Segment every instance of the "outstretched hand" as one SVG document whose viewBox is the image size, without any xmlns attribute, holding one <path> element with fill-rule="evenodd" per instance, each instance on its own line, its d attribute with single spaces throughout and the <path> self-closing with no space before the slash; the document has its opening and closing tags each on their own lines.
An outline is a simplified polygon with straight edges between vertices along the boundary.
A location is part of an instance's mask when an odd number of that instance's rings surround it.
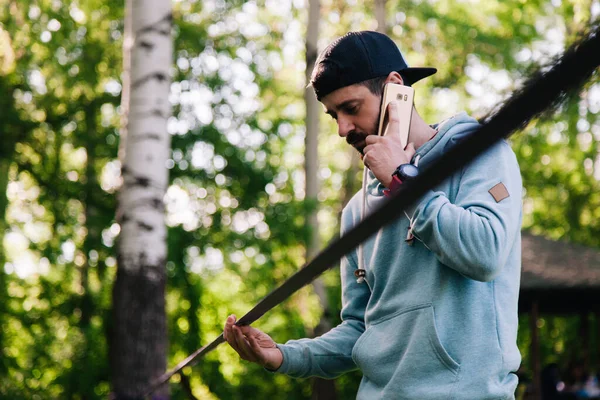
<svg viewBox="0 0 600 400">
<path fill-rule="evenodd" d="M 257 329 L 250 326 L 235 326 L 236 319 L 235 315 L 230 315 L 226 321 L 223 334 L 225 339 L 232 348 L 239 354 L 242 359 L 256 363 L 270 370 L 277 370 L 281 365 L 283 361 L 283 355 L 269 335 Z"/>
</svg>

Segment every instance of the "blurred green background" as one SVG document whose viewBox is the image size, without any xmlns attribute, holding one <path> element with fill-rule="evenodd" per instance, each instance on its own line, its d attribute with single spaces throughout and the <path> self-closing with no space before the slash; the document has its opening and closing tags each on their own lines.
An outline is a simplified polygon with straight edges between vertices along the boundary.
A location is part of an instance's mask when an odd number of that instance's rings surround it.
<svg viewBox="0 0 600 400">
<path fill-rule="evenodd" d="M 10 399 L 105 399 L 110 393 L 107 341 L 112 285 L 116 269 L 115 241 L 120 229 L 115 220 L 115 193 L 120 183 L 118 158 L 124 3 L 118 1 L 0 0 L 0 269 L 0 397 Z M 173 1 L 175 54 L 170 99 L 174 110 L 168 126 L 172 139 L 169 188 L 166 196 L 169 250 L 167 300 L 170 366 L 220 334 L 227 314 L 243 315 L 249 308 L 303 265 L 308 231 L 304 218 L 317 205 L 304 201 L 304 83 L 307 6 L 305 0 L 232 1 L 227 0 Z M 412 66 L 435 66 L 440 72 L 416 85 L 415 105 L 431 124 L 464 109 L 480 118 L 517 88 L 530 73 L 564 50 L 600 11 L 599 0 L 503 0 L 387 0 L 386 27 Z M 510 139 L 521 165 L 525 188 L 523 228 L 531 232 L 600 249 L 600 85 L 597 71 L 582 91 Z M 310 399 L 311 382 L 267 373 L 258 366 L 241 361 L 231 349 L 222 345 L 192 369 L 186 369 L 193 395 L 202 399 Z M 323 114 L 319 139 L 319 236 L 323 247 L 338 231 L 338 216 L 345 201 L 360 187 L 359 159 L 338 136 L 334 122 Z M 312 335 L 324 311 L 310 286 L 254 324 L 279 342 Z M 349 30 L 377 29 L 372 2 L 325 0 L 321 1 L 319 49 Z M 565 363 L 581 354 L 576 317 L 542 316 L 539 325 L 542 363 Z M 340 306 L 338 268 L 323 275 L 332 311 L 325 317 L 337 324 Z M 357 371 L 336 380 L 339 399 L 353 398 L 361 376 Z M 528 374 L 529 323 L 521 320 L 519 343 L 524 359 L 523 374 Z M 176 376 L 170 387 L 173 399 L 187 398 Z"/>
</svg>

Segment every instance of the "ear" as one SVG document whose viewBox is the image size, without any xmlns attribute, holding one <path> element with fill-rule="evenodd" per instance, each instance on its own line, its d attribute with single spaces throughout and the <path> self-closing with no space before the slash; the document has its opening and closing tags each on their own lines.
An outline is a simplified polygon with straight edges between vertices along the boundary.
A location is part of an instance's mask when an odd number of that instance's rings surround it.
<svg viewBox="0 0 600 400">
<path fill-rule="evenodd" d="M 386 85 L 388 83 L 393 83 L 403 85 L 403 80 L 400 74 L 396 71 L 391 71 L 393 72 L 390 72 L 385 81 Z"/>
</svg>

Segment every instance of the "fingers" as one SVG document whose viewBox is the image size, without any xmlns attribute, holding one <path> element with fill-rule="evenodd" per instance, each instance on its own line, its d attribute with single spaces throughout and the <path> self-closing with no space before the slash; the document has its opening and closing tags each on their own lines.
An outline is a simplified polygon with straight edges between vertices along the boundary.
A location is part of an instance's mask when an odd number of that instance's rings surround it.
<svg viewBox="0 0 600 400">
<path fill-rule="evenodd" d="M 236 337 L 235 327 L 236 317 L 235 315 L 231 315 L 227 318 L 223 335 L 225 339 L 232 348 L 239 354 L 241 358 L 246 359 L 246 355 L 240 346 Z"/>
<path fill-rule="evenodd" d="M 410 142 L 407 146 L 405 150 L 405 151 L 409 158 L 409 160 L 411 160 L 416 152 L 415 148 L 414 147 L 414 143 L 412 142 Z"/>
<path fill-rule="evenodd" d="M 260 330 L 248 325 L 244 325 L 246 326 L 238 326 L 244 336 L 249 337 L 259 337 L 266 334 Z"/>
<path fill-rule="evenodd" d="M 398 105 L 397 101 L 391 101 L 388 106 L 388 116 L 390 125 L 393 124 L 399 124 L 399 120 Z"/>
<path fill-rule="evenodd" d="M 228 343 L 239 355 L 243 360 L 261 363 L 261 348 L 277 347 L 270 337 L 258 329 L 248 326 L 235 326 L 236 319 L 235 315 L 230 315 L 226 321 L 223 336 Z"/>
<path fill-rule="evenodd" d="M 261 349 L 261 347 L 256 337 L 252 336 L 248 336 L 248 341 L 253 351 L 257 353 L 260 353 Z"/>
<path fill-rule="evenodd" d="M 242 332 L 250 344 L 252 344 L 251 339 L 258 343 L 260 348 L 275 348 L 276 344 L 275 343 L 270 336 L 258 329 L 254 328 L 250 326 L 243 326 L 239 327 Z"/>
<path fill-rule="evenodd" d="M 372 134 L 374 135 L 368 135 L 365 139 L 365 143 L 368 145 L 372 145 L 372 144 L 380 142 L 384 140 L 384 137 L 376 135 Z"/>
<path fill-rule="evenodd" d="M 399 128 L 400 123 L 399 118 L 398 106 L 396 101 L 392 101 L 388 104 L 386 112 L 386 116 L 384 120 L 384 127 L 387 123 L 388 132 L 397 132 Z"/>
<path fill-rule="evenodd" d="M 247 336 L 248 342 L 253 353 L 256 354 L 256 362 L 261 365 L 265 367 L 266 367 L 268 363 L 265 357 L 261 356 L 263 351 L 262 347 L 267 347 L 261 345 L 260 340 L 257 339 L 257 337 L 251 336 Z M 274 345 L 273 343 L 273 347 L 277 347 Z"/>
<path fill-rule="evenodd" d="M 233 326 L 234 337 L 237 345 L 237 350 L 240 355 L 242 359 L 249 361 L 258 361 L 255 352 L 253 351 L 241 330 L 238 326 Z"/>
<path fill-rule="evenodd" d="M 244 349 L 241 345 L 243 341 L 238 337 L 241 333 L 237 332 L 235 324 L 236 320 L 236 315 L 231 315 L 227 318 L 223 335 L 225 339 L 228 343 L 243 359 L 247 359 L 247 355 Z"/>
<path fill-rule="evenodd" d="M 231 331 L 232 329 L 233 324 L 235 323 L 236 319 L 235 315 L 231 315 L 227 317 L 223 333 L 224 339 L 230 342 L 230 338 L 234 337 L 233 336 Z"/>
<path fill-rule="evenodd" d="M 280 350 L 278 349 L 276 344 L 270 336 L 261 331 L 251 328 L 250 328 L 246 337 L 250 346 L 250 347 L 256 356 L 256 362 L 264 367 L 273 371 L 278 369 L 281 365 L 283 361 L 283 356 Z M 244 330 L 245 326 L 241 328 Z"/>
</svg>

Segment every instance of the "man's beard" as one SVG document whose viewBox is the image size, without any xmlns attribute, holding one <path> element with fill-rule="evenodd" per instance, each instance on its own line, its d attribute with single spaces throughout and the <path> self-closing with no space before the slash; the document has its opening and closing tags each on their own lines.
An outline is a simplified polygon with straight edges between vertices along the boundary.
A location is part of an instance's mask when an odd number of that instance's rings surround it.
<svg viewBox="0 0 600 400">
<path fill-rule="evenodd" d="M 378 129 L 379 121 L 377 120 L 372 128 L 371 132 L 368 133 L 355 130 L 350 131 L 347 135 L 346 138 L 347 143 L 354 147 L 361 155 L 363 155 L 363 151 L 366 146 L 366 142 L 365 141 L 367 136 L 372 135 L 376 135 Z"/>
</svg>

